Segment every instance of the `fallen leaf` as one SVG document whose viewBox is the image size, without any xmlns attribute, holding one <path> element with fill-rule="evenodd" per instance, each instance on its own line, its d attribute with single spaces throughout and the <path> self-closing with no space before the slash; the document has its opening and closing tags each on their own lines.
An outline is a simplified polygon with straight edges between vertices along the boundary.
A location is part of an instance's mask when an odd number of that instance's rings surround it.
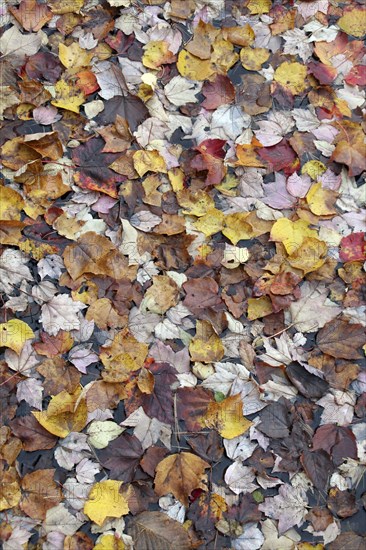
<svg viewBox="0 0 366 550">
<path fill-rule="evenodd" d="M 157 466 L 155 480 L 155 492 L 160 496 L 171 493 L 181 502 L 186 506 L 188 505 L 188 498 L 192 491 L 199 488 L 206 490 L 205 482 L 206 478 L 204 470 L 210 467 L 208 463 L 191 453 L 182 452 L 180 453 L 171 455 L 161 461 Z"/>
<path fill-rule="evenodd" d="M 88 517 L 98 525 L 102 525 L 107 517 L 119 518 L 124 515 L 128 514 L 129 510 L 128 505 L 124 497 L 120 493 L 120 488 L 123 482 L 112 480 L 105 480 L 95 484 L 89 494 L 83 510 Z"/>
</svg>

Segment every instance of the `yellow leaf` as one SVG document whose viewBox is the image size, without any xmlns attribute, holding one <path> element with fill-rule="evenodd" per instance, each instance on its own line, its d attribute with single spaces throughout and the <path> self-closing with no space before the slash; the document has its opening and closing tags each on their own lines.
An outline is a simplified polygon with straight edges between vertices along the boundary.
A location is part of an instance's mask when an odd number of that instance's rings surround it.
<svg viewBox="0 0 366 550">
<path fill-rule="evenodd" d="M 120 539 L 116 538 L 113 534 L 105 534 L 107 535 L 102 535 L 98 543 L 94 546 L 93 550 L 125 550 L 125 545 L 122 539 Z"/>
<path fill-rule="evenodd" d="M 366 32 L 366 12 L 365 8 L 360 5 L 349 8 L 345 10 L 343 16 L 337 21 L 337 25 L 345 32 L 350 35 L 354 36 L 358 38 L 362 38 Z"/>
<path fill-rule="evenodd" d="M 236 45 L 244 47 L 249 46 L 253 43 L 255 38 L 255 34 L 253 30 L 248 23 L 246 25 L 235 27 L 227 27 L 222 30 L 222 34 L 225 39 L 231 42 Z"/>
<path fill-rule="evenodd" d="M 134 153 L 133 158 L 134 167 L 136 171 L 139 175 L 141 177 L 149 171 L 163 173 L 167 173 L 166 163 L 164 159 L 157 150 L 146 151 L 144 150 L 139 150 Z"/>
<path fill-rule="evenodd" d="M 271 240 L 278 242 L 282 242 L 288 254 L 293 254 L 301 245 L 305 237 L 317 238 L 317 233 L 315 230 L 309 229 L 309 223 L 300 219 L 294 222 L 293 222 L 287 218 L 281 218 L 276 221 L 272 227 L 270 235 Z"/>
<path fill-rule="evenodd" d="M 214 69 L 212 64 L 210 60 L 203 60 L 191 54 L 186 50 L 181 50 L 178 56 L 177 67 L 178 71 L 182 76 L 191 80 L 202 81 L 207 79 L 214 74 Z"/>
<path fill-rule="evenodd" d="M 16 507 L 19 503 L 21 498 L 21 492 L 20 487 L 18 481 L 18 475 L 14 467 L 12 467 L 7 470 L 1 472 L 0 497 L 0 511 L 1 511 Z"/>
<path fill-rule="evenodd" d="M 197 320 L 196 327 L 196 334 L 189 344 L 189 351 L 192 361 L 197 361 L 207 363 L 214 361 L 220 361 L 224 354 L 224 347 L 219 337 L 214 330 L 210 322 L 206 321 Z"/>
<path fill-rule="evenodd" d="M 327 251 L 327 246 L 325 242 L 314 238 L 306 237 L 301 245 L 292 255 L 288 257 L 288 261 L 293 268 L 300 269 L 304 272 L 304 275 L 310 272 L 318 270 L 325 262 Z"/>
<path fill-rule="evenodd" d="M 326 166 L 321 162 L 316 160 L 312 160 L 304 164 L 301 170 L 302 175 L 303 174 L 308 174 L 313 180 L 317 180 L 326 170 Z"/>
<path fill-rule="evenodd" d="M 264 48 L 254 48 L 246 47 L 241 49 L 240 54 L 240 59 L 242 64 L 244 68 L 248 70 L 257 71 L 261 70 L 262 66 L 269 58 L 270 54 L 268 50 Z"/>
<path fill-rule="evenodd" d="M 128 379 L 130 371 L 139 370 L 143 365 L 148 352 L 148 345 L 139 342 L 125 330 L 116 334 L 111 345 L 106 347 L 101 347 L 100 359 L 106 368 L 102 373 L 105 381 L 110 382 L 122 382 Z"/>
<path fill-rule="evenodd" d="M 106 518 L 119 518 L 129 513 L 129 509 L 128 504 L 124 497 L 119 493 L 122 481 L 110 480 L 106 480 L 95 484 L 89 494 L 87 502 L 85 503 L 83 511 L 90 519 L 98 525 L 102 525 Z"/>
<path fill-rule="evenodd" d="M 226 216 L 225 221 L 225 226 L 222 232 L 235 246 L 240 240 L 245 240 L 249 239 L 253 236 L 253 232 L 252 228 L 250 224 L 246 222 L 246 217 L 247 219 L 249 213 L 243 212 L 237 212 L 239 213 L 230 214 Z"/>
<path fill-rule="evenodd" d="M 206 192 L 201 190 L 194 192 L 188 189 L 184 189 L 176 193 L 178 203 L 183 209 L 183 214 L 193 215 L 199 217 L 204 216 L 207 212 L 209 210 L 215 207 L 214 199 Z"/>
<path fill-rule="evenodd" d="M 206 416 L 206 423 L 209 427 L 213 427 L 217 429 L 222 437 L 226 439 L 232 439 L 246 432 L 252 424 L 252 422 L 245 418 L 242 411 L 243 409 L 243 405 L 240 394 L 228 397 L 219 403 L 211 403 L 209 404 Z"/>
<path fill-rule="evenodd" d="M 53 0 L 50 4 L 51 9 L 54 14 L 61 15 L 69 13 L 79 13 L 84 4 L 84 0 Z"/>
<path fill-rule="evenodd" d="M 81 397 L 82 388 L 78 387 L 72 394 L 63 391 L 52 398 L 46 411 L 36 412 L 31 412 L 41 425 L 48 431 L 56 436 L 64 438 L 72 432 L 79 432 L 85 427 L 87 420 L 87 409 L 85 399 Z"/>
<path fill-rule="evenodd" d="M 171 63 L 175 60 L 175 56 L 169 49 L 169 43 L 163 40 L 157 41 L 151 41 L 144 46 L 144 54 L 142 60 L 143 65 L 151 69 L 156 69 L 163 64 Z"/>
<path fill-rule="evenodd" d="M 21 217 L 20 213 L 24 206 L 24 201 L 20 194 L 16 191 L 9 187 L 0 186 L 0 220 L 20 220 Z"/>
<path fill-rule="evenodd" d="M 26 341 L 34 337 L 34 333 L 32 329 L 24 322 L 20 320 L 16 319 L 12 319 L 6 323 L 0 323 L 0 346 L 8 347 L 13 350 L 19 355 Z"/>
<path fill-rule="evenodd" d="M 221 39 L 217 39 L 213 45 L 213 53 L 211 57 L 211 61 L 215 64 L 217 70 L 225 74 L 226 74 L 231 67 L 238 61 L 239 55 L 234 51 L 234 47 L 232 43 L 226 40 Z"/>
<path fill-rule="evenodd" d="M 140 307 L 143 312 L 147 310 L 153 313 L 159 314 L 163 314 L 171 307 L 177 304 L 179 293 L 179 289 L 177 285 L 173 280 L 173 279 L 166 275 L 153 276 L 153 284 L 147 290 Z"/>
<path fill-rule="evenodd" d="M 84 94 L 78 89 L 72 87 L 65 80 L 59 80 L 55 85 L 55 90 L 56 96 L 51 102 L 54 106 L 59 107 L 79 114 L 80 105 L 84 103 L 85 99 Z"/>
<path fill-rule="evenodd" d="M 219 209 L 214 208 L 209 210 L 208 210 L 206 214 L 198 219 L 193 225 L 195 226 L 197 230 L 203 233 L 208 237 L 217 233 L 222 230 L 223 226 L 223 222 L 226 216 Z"/>
<path fill-rule="evenodd" d="M 272 302 L 268 296 L 262 296 L 258 298 L 248 298 L 248 308 L 247 315 L 249 320 L 254 320 L 268 315 L 273 312 Z"/>
<path fill-rule="evenodd" d="M 272 1 L 270 0 L 248 0 L 250 1 L 246 4 L 248 9 L 252 15 L 256 14 L 260 14 L 267 13 L 269 12 L 272 6 Z"/>
<path fill-rule="evenodd" d="M 256 146 L 261 146 L 260 142 L 256 142 L 254 137 L 251 144 L 238 144 L 236 147 L 236 155 L 238 160 L 235 165 L 251 167 L 263 167 L 265 166 L 262 162 L 257 156 L 255 149 Z"/>
<path fill-rule="evenodd" d="M 291 63 L 286 61 L 281 64 L 276 70 L 274 74 L 274 80 L 295 95 L 299 94 L 305 90 L 307 86 L 306 80 L 307 72 L 307 68 L 300 63 L 296 62 Z"/>
<path fill-rule="evenodd" d="M 90 65 L 90 62 L 93 56 L 93 54 L 86 51 L 85 49 L 81 48 L 78 42 L 73 42 L 70 46 L 66 46 L 60 42 L 59 47 L 59 58 L 63 65 L 67 68 L 75 69 L 79 69 L 82 67 L 86 67 Z"/>
<path fill-rule="evenodd" d="M 334 205 L 339 193 L 327 189 L 322 188 L 322 184 L 318 182 L 311 187 L 306 196 L 306 200 L 312 213 L 319 216 L 335 214 L 336 212 Z"/>
<path fill-rule="evenodd" d="M 168 171 L 168 175 L 170 183 L 174 192 L 185 189 L 184 188 L 184 172 L 178 167 L 174 167 Z"/>
</svg>

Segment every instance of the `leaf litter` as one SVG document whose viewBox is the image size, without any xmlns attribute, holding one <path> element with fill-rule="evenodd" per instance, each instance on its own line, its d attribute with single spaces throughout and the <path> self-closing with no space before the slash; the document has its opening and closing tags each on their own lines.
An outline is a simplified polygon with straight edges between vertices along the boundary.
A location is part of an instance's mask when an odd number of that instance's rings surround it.
<svg viewBox="0 0 366 550">
<path fill-rule="evenodd" d="M 0 493 L 0 538 L 3 549 L 110 549 L 233 548 L 237 550 L 362 548 L 365 531 L 365 324 L 365 53 L 366 13 L 361 1 L 171 0 L 45 1 L 13 0 L 1 8 L 2 170 L 0 221 L 1 362 Z"/>
</svg>

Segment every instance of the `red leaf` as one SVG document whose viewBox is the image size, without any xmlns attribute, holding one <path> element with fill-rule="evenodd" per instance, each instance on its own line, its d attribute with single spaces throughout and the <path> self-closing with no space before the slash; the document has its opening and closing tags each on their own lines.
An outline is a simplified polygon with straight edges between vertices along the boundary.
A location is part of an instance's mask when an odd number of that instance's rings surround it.
<svg viewBox="0 0 366 550">
<path fill-rule="evenodd" d="M 343 238 L 340 243 L 340 251 L 339 255 L 342 262 L 358 261 L 362 261 L 366 259 L 366 249 L 365 232 L 357 232 L 349 235 Z"/>
<path fill-rule="evenodd" d="M 258 151 L 259 156 L 264 160 L 268 162 L 271 171 L 276 171 L 283 170 L 286 175 L 289 176 L 300 168 L 300 162 L 296 154 L 285 138 L 280 142 L 273 146 L 260 149 Z"/>
</svg>

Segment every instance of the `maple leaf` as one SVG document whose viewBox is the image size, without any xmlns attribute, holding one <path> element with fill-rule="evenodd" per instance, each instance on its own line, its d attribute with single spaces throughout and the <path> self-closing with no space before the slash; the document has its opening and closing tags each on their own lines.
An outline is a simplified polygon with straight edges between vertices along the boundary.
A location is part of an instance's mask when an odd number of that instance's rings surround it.
<svg viewBox="0 0 366 550">
<path fill-rule="evenodd" d="M 366 161 L 364 153 L 364 133 L 362 130 L 361 126 L 354 122 L 345 120 L 343 121 L 337 122 L 336 127 L 339 131 L 333 142 L 336 146 L 330 159 L 348 166 L 350 176 L 356 176 L 362 173 L 366 168 Z"/>
<path fill-rule="evenodd" d="M 144 512 L 138 515 L 129 523 L 128 532 L 134 541 L 138 541 L 147 548 L 158 548 L 162 550 L 172 550 L 176 548 L 190 547 L 190 542 L 189 537 L 187 532 L 181 524 L 160 512 L 155 511 L 151 512 Z"/>
<path fill-rule="evenodd" d="M 71 297 L 65 294 L 60 294 L 53 297 L 42 306 L 42 313 L 40 319 L 41 322 L 45 331 L 52 336 L 54 336 L 61 330 L 76 330 L 80 328 L 80 321 L 77 315 L 78 312 L 84 309 L 85 305 L 80 302 L 73 301 Z"/>
<path fill-rule="evenodd" d="M 156 475 L 154 480 L 156 493 L 160 496 L 171 492 L 180 502 L 187 506 L 188 504 L 188 497 L 194 489 L 200 488 L 204 490 L 207 488 L 204 482 L 206 478 L 204 470 L 210 467 L 208 463 L 191 453 L 183 452 L 171 455 L 161 461 L 156 468 Z"/>
<path fill-rule="evenodd" d="M 266 498 L 263 504 L 259 504 L 259 509 L 267 515 L 268 517 L 279 520 L 278 528 L 280 536 L 295 525 L 299 526 L 304 522 L 306 513 L 306 507 L 308 503 L 305 491 L 300 488 L 295 488 L 290 485 L 282 485 L 279 489 L 279 494 L 274 497 Z"/>
</svg>

